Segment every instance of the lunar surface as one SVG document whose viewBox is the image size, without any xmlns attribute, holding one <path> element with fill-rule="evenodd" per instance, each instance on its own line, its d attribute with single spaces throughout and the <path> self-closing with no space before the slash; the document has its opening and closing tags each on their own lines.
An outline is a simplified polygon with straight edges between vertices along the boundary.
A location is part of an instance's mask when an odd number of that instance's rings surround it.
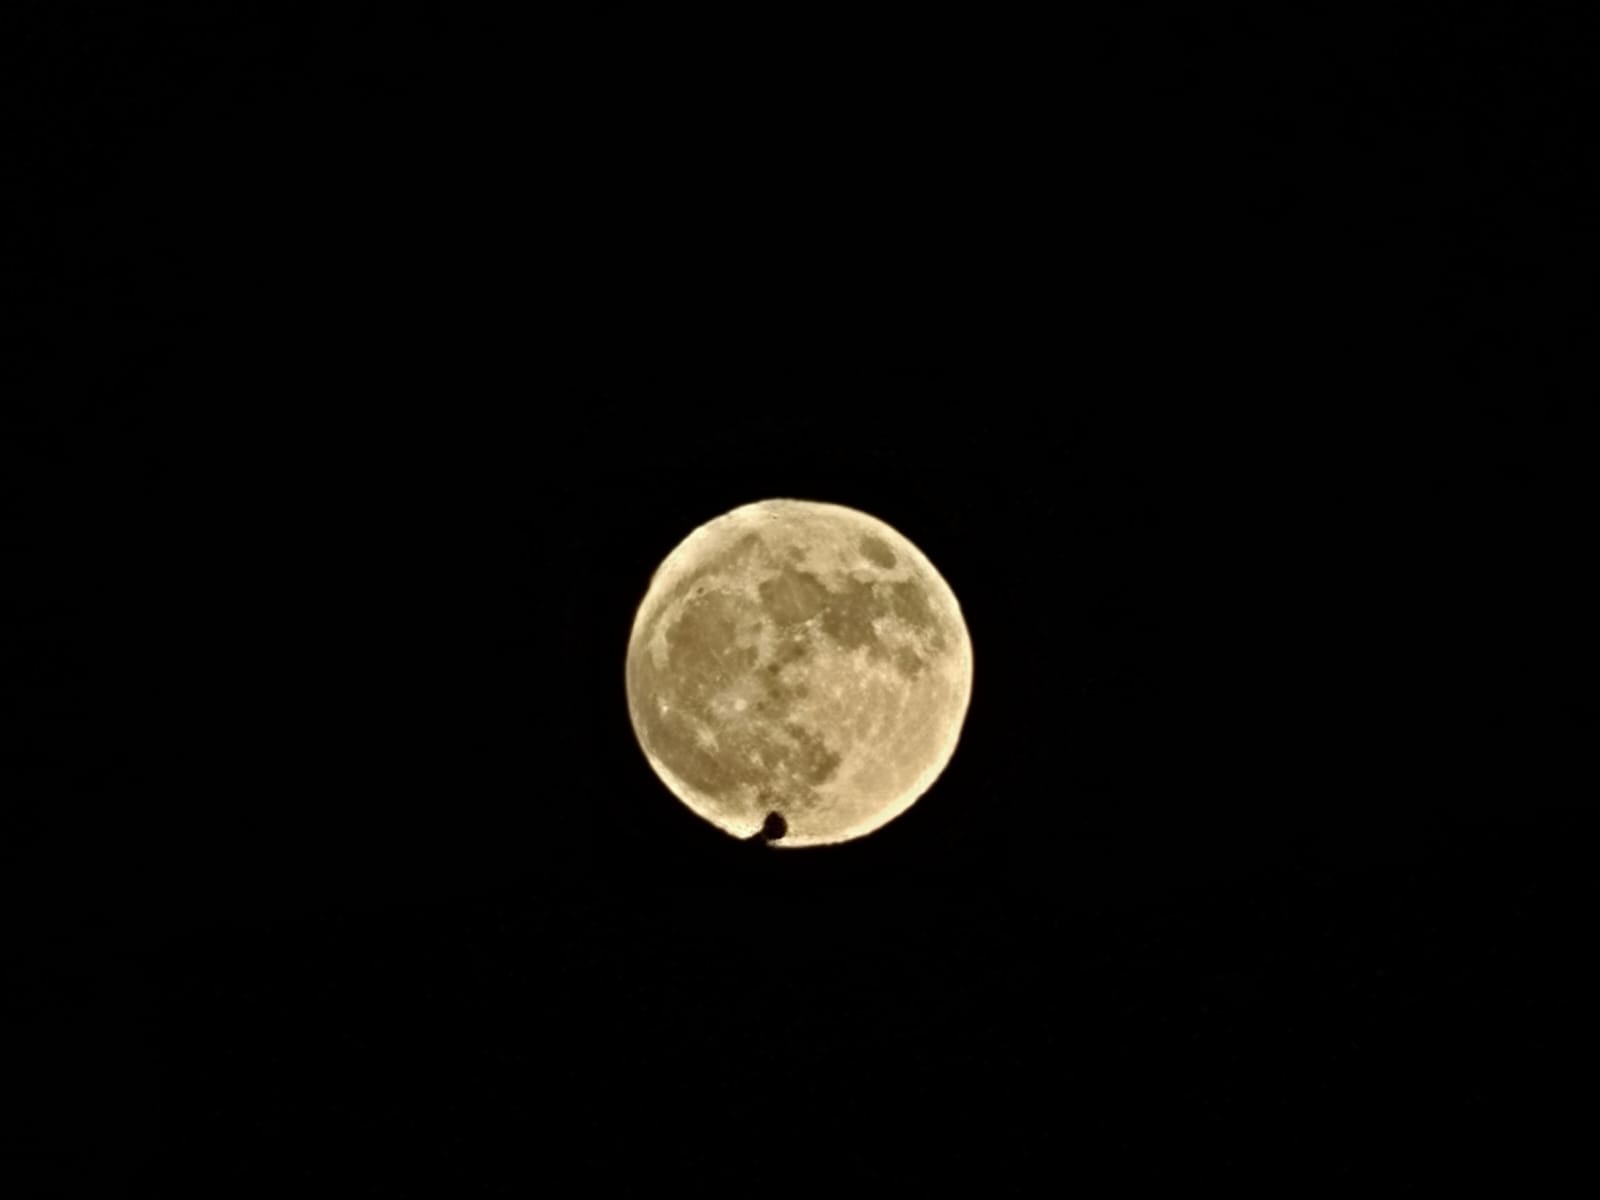
<svg viewBox="0 0 1600 1200">
<path fill-rule="evenodd" d="M 923 554 L 889 525 L 862 512 L 832 504 L 779 498 L 743 506 L 700 526 L 671 552 L 655 573 L 633 623 L 626 663 L 627 698 L 634 731 L 651 766 L 670 791 L 698 815 L 738 838 L 764 834 L 780 847 L 838 843 L 872 832 L 904 812 L 931 787 L 954 753 L 972 693 L 972 648 L 961 610 L 948 584 Z"/>
</svg>

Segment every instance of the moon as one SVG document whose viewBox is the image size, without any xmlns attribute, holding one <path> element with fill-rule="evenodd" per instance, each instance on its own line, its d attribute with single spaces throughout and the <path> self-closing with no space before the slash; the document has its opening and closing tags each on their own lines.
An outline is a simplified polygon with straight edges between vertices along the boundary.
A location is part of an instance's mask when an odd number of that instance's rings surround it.
<svg viewBox="0 0 1600 1200">
<path fill-rule="evenodd" d="M 970 637 L 957 599 L 940 573 L 915 545 L 882 520 L 845 506 L 797 499 L 771 499 L 738 507 L 693 530 L 660 564 L 635 615 L 626 657 L 626 693 L 633 730 L 650 765 L 669 791 L 696 814 L 734 837 L 764 835 L 773 846 L 798 847 L 844 842 L 870 834 L 905 812 L 933 785 L 953 757 L 971 699 L 973 660 Z"/>
</svg>

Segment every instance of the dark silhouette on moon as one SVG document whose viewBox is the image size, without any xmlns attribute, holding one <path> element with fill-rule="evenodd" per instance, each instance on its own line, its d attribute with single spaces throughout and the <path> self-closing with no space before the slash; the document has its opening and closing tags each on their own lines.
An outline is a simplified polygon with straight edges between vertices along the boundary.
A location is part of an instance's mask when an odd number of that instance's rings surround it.
<svg viewBox="0 0 1600 1200">
<path fill-rule="evenodd" d="M 764 841 L 774 841 L 782 839 L 787 832 L 787 825 L 782 815 L 776 812 L 769 812 L 761 829 L 760 836 Z"/>
</svg>

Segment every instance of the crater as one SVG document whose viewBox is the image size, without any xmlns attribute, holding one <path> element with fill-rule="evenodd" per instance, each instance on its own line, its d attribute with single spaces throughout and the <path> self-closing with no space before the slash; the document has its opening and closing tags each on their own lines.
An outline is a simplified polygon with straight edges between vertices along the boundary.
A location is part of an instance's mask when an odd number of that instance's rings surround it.
<svg viewBox="0 0 1600 1200">
<path fill-rule="evenodd" d="M 712 560 L 713 569 L 721 571 L 741 564 L 761 548 L 763 542 L 759 534 L 747 533 L 720 555 Z"/>
<path fill-rule="evenodd" d="M 805 726 L 791 721 L 782 727 L 799 743 L 789 754 L 796 775 L 812 786 L 822 784 L 834 776 L 842 762 L 841 755 L 829 749 L 821 736 Z"/>
<path fill-rule="evenodd" d="M 932 607 L 927 593 L 919 582 L 913 580 L 886 585 L 886 601 L 890 611 L 912 627 L 927 634 L 930 646 L 936 651 L 942 650 L 946 643 L 944 629 Z"/>
<path fill-rule="evenodd" d="M 658 603 L 663 610 L 678 600 L 698 598 L 710 590 L 718 579 L 726 576 L 761 549 L 762 540 L 759 534 L 749 533 L 730 546 L 697 565 L 678 580 Z"/>
<path fill-rule="evenodd" d="M 882 568 L 892 568 L 896 563 L 896 557 L 888 545 L 880 539 L 870 535 L 860 538 L 858 546 L 863 556 L 869 561 Z"/>
<path fill-rule="evenodd" d="M 910 646 L 901 646 L 893 653 L 893 661 L 896 669 L 904 678 L 913 679 L 919 675 L 927 667 L 925 662 Z"/>
<path fill-rule="evenodd" d="M 681 720 L 669 720 L 656 726 L 653 747 L 664 763 L 695 789 L 710 796 L 721 797 L 731 793 L 750 775 L 699 742 L 692 727 Z"/>
<path fill-rule="evenodd" d="M 694 688 L 753 667 L 758 655 L 757 647 L 737 644 L 741 621 L 735 606 L 722 596 L 714 595 L 691 601 L 677 622 L 666 631 L 669 665 L 681 684 Z"/>
<path fill-rule="evenodd" d="M 812 573 L 785 569 L 777 576 L 762 583 L 759 587 L 763 608 L 780 625 L 801 624 L 828 606 L 829 594 L 819 577 Z"/>
<path fill-rule="evenodd" d="M 764 669 L 775 675 L 788 665 L 806 660 L 812 655 L 815 648 L 808 630 L 798 630 L 778 643 L 772 649 L 770 660 Z"/>
<path fill-rule="evenodd" d="M 830 639 L 846 651 L 876 643 L 877 637 L 872 620 L 881 613 L 876 608 L 870 588 L 859 584 L 850 584 L 842 594 L 834 596 L 821 617 L 821 627 Z"/>
</svg>

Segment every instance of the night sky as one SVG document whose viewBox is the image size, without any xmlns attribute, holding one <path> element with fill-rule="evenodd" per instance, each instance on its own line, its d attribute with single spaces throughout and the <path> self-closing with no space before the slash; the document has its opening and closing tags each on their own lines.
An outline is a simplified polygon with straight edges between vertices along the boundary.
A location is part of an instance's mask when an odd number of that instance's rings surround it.
<svg viewBox="0 0 1600 1200">
<path fill-rule="evenodd" d="M 24 17 L 3 88 L 23 132 L 8 145 L 7 284 L 22 313 L 1 342 L 5 721 L 0 746 L 7 1079 L 21 1101 L 0 1142 L 34 1193 L 468 1195 L 941 1187 L 994 1196 L 1151 1180 L 1420 1188 L 1462 1171 L 1532 1182 L 1578 1148 L 1576 1055 L 1595 710 L 1586 662 L 1593 499 L 1592 295 L 1573 233 L 1594 204 L 1573 116 L 1591 99 L 1573 30 L 1147 15 L 1065 29 L 741 25 L 432 17 L 414 5 L 200 5 L 60 4 Z M 668 794 L 633 741 L 622 683 L 627 634 L 654 567 L 691 529 L 736 505 L 779 496 L 842 503 L 883 518 L 924 550 L 959 597 L 974 643 L 973 702 L 955 759 L 908 814 L 856 844 L 786 853 L 724 837 Z"/>
</svg>

